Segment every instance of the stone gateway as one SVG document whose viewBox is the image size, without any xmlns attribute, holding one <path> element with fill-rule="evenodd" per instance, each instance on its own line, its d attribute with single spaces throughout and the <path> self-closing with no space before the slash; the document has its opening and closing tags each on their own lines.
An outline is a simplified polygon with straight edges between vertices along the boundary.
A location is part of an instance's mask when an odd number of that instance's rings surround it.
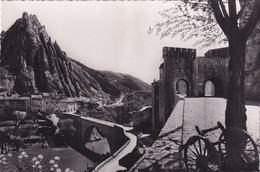
<svg viewBox="0 0 260 172">
<path fill-rule="evenodd" d="M 160 79 L 152 83 L 153 89 L 153 103 L 152 101 L 153 109 L 152 114 L 153 124 L 153 128 L 156 133 L 162 128 L 173 109 L 176 102 L 176 98 L 175 94 L 179 94 L 184 96 L 195 97 L 211 96 L 218 97 L 226 97 L 229 80 L 229 53 L 228 48 L 224 48 L 209 50 L 204 57 L 196 57 L 196 49 L 192 49 L 169 47 L 163 47 L 163 63 L 159 66 Z M 257 63 L 253 63 L 251 62 L 259 60 L 259 46 L 258 48 L 258 53 L 254 53 L 254 57 L 247 50 L 245 80 L 245 93 L 246 99 L 251 99 L 255 100 L 259 99 L 260 93 L 260 71 L 259 67 L 257 68 Z"/>
</svg>

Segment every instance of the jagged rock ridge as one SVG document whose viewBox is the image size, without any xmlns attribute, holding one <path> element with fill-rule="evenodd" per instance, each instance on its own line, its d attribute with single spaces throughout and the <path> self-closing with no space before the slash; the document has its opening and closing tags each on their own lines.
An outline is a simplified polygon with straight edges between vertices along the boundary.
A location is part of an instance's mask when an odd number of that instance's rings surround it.
<svg viewBox="0 0 260 172">
<path fill-rule="evenodd" d="M 151 86 L 133 77 L 122 74 L 118 77 L 119 74 L 108 72 L 97 71 L 87 67 L 80 63 L 68 57 L 64 51 L 62 51 L 56 41 L 52 42 L 51 38 L 48 34 L 35 15 L 29 15 L 25 12 L 22 17 L 15 22 L 7 31 L 1 33 L 1 46 L 0 67 L 3 67 L 16 76 L 14 90 L 20 94 L 40 92 L 55 92 L 64 94 L 68 97 L 83 96 L 91 96 L 112 99 L 119 97 L 123 92 L 140 91 L 150 94 Z"/>
</svg>

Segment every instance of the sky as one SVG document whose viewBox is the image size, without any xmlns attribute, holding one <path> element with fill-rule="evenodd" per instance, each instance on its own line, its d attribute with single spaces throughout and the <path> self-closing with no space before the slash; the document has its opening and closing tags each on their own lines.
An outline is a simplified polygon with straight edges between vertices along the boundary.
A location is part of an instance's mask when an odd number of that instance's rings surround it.
<svg viewBox="0 0 260 172">
<path fill-rule="evenodd" d="M 79 61 L 87 66 L 97 70 L 107 70 L 122 73 L 129 74 L 138 78 L 150 84 L 155 79 L 159 79 L 159 66 L 162 62 L 162 47 L 173 47 L 194 48 L 192 40 L 184 42 L 178 37 L 173 38 L 169 37 L 161 39 L 154 34 L 149 36 L 148 32 L 149 26 L 153 26 L 156 22 L 161 20 L 158 14 L 159 11 L 173 6 L 175 2 L 149 1 L 1 1 L 1 30 L 7 30 L 17 19 L 22 17 L 22 12 L 28 12 L 28 14 L 35 14 L 38 18 L 41 24 L 44 25 L 47 32 L 53 41 L 57 41 L 62 50 L 66 52 L 68 56 Z M 197 49 L 197 55 L 203 55 L 208 49 Z"/>
</svg>

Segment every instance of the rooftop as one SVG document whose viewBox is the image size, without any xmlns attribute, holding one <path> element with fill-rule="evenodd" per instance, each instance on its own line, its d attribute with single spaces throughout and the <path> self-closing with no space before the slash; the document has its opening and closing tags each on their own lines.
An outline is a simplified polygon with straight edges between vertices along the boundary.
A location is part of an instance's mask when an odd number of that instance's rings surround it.
<svg viewBox="0 0 260 172">
<path fill-rule="evenodd" d="M 58 102 L 65 103 L 70 103 L 71 101 L 71 103 L 76 101 L 72 98 L 68 98 L 66 99 L 62 99 Z"/>
<path fill-rule="evenodd" d="M 146 106 L 140 109 L 140 113 L 141 111 L 145 111 L 145 110 L 153 107 L 150 106 Z"/>
<path fill-rule="evenodd" d="M 41 95 L 31 95 L 31 98 L 38 99 L 42 99 L 44 97 Z"/>
</svg>

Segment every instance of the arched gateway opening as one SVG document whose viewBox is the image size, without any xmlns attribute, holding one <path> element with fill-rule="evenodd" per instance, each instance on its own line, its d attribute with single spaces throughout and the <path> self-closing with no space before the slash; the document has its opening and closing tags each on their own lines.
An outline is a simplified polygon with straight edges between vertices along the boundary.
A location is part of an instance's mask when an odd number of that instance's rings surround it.
<svg viewBox="0 0 260 172">
<path fill-rule="evenodd" d="M 216 78 L 212 78 L 212 79 L 207 80 L 205 83 L 204 95 L 208 97 L 223 97 L 224 93 L 223 92 L 223 85 L 221 80 Z"/>
<path fill-rule="evenodd" d="M 107 154 L 111 152 L 110 149 L 110 147 L 108 141 L 106 137 L 101 129 L 95 126 L 89 126 L 85 132 L 84 139 L 84 144 L 85 148 L 91 151 L 101 155 Z"/>
<path fill-rule="evenodd" d="M 182 94 L 180 95 L 188 96 L 188 92 L 189 88 L 188 83 L 186 80 L 182 79 L 181 79 L 177 81 L 176 86 L 176 90 L 177 94 Z"/>
<path fill-rule="evenodd" d="M 205 96 L 215 96 L 215 87 L 212 81 L 211 82 L 210 80 L 206 82 L 205 85 Z"/>
</svg>

